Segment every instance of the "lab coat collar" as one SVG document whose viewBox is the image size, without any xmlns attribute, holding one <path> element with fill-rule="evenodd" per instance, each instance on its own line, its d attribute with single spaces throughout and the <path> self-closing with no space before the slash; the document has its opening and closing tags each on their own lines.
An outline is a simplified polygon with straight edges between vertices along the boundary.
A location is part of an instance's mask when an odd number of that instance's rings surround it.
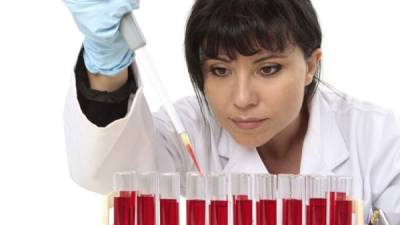
<svg viewBox="0 0 400 225">
<path fill-rule="evenodd" d="M 333 170 L 349 158 L 349 153 L 336 121 L 334 112 L 331 107 L 329 97 L 326 91 L 318 90 L 309 106 L 310 117 L 309 121 L 309 125 L 303 145 L 300 174 L 319 174 L 326 175 L 333 174 Z M 220 142 L 218 145 L 218 153 L 220 157 L 224 157 L 229 159 L 223 171 L 225 172 L 268 173 L 258 153 L 255 149 L 247 148 L 236 143 L 232 137 L 224 130 L 222 132 Z"/>
<path fill-rule="evenodd" d="M 268 173 L 268 172 L 256 150 L 256 149 L 252 148 L 248 148 L 237 144 L 232 139 L 231 143 L 235 143 L 230 149 L 228 155 L 226 155 L 228 161 L 226 165 L 223 170 L 226 173 L 240 173 L 238 172 L 247 173 Z M 224 135 L 230 135 L 225 133 Z M 231 138 L 233 137 L 228 137 Z"/>
<path fill-rule="evenodd" d="M 319 89 L 316 93 L 309 107 L 310 116 L 309 125 L 303 144 L 303 148 L 300 173 L 303 174 L 322 174 L 326 175 L 333 174 L 333 170 L 336 168 L 349 158 L 349 153 L 346 145 L 335 118 L 335 113 L 332 108 L 332 96 L 328 96 L 335 94 L 328 90 Z"/>
<path fill-rule="evenodd" d="M 218 136 L 213 140 L 218 140 L 216 149 L 220 158 L 224 158 L 228 161 L 226 165 L 221 167 L 222 171 L 226 173 L 240 172 L 251 173 L 266 173 L 267 171 L 263 163 L 256 150 L 252 148 L 248 148 L 244 146 L 239 145 L 228 132 L 218 125 L 217 129 L 214 128 L 214 135 Z M 218 124 L 215 120 L 213 124 Z"/>
</svg>

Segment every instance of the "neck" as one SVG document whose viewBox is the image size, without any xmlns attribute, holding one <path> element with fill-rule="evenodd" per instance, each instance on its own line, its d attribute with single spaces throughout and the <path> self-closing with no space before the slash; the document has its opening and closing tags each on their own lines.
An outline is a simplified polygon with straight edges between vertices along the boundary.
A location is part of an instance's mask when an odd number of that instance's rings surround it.
<svg viewBox="0 0 400 225">
<path fill-rule="evenodd" d="M 287 157 L 293 155 L 298 155 L 301 159 L 301 153 L 303 141 L 307 130 L 308 124 L 309 112 L 305 103 L 299 114 L 295 120 L 287 127 L 268 142 L 257 148 L 261 158 L 268 158 L 272 160 L 284 160 L 293 157 Z"/>
</svg>

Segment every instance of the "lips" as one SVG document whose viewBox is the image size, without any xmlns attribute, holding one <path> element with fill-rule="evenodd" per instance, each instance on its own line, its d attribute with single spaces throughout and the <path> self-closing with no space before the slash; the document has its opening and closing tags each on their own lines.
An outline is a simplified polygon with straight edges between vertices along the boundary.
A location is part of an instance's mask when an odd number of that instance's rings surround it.
<svg viewBox="0 0 400 225">
<path fill-rule="evenodd" d="M 234 118 L 230 120 L 239 128 L 242 129 L 246 129 L 246 130 L 250 129 L 254 129 L 262 125 L 262 123 L 266 121 L 268 119 L 266 118 Z"/>
</svg>

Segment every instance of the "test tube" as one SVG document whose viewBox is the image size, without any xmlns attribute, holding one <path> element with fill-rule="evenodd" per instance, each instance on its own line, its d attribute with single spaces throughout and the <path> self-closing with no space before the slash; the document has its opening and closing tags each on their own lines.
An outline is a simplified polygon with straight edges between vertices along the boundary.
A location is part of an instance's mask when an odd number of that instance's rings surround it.
<svg viewBox="0 0 400 225">
<path fill-rule="evenodd" d="M 209 213 L 209 225 L 228 225 L 228 204 L 227 181 L 227 177 L 223 174 L 219 173 L 215 173 L 208 176 L 208 191 L 207 195 L 209 199 L 208 205 Z"/>
<path fill-rule="evenodd" d="M 352 225 L 352 200 L 350 199 L 352 188 L 352 178 L 344 176 L 329 176 L 329 212 L 330 210 L 329 217 L 330 225 Z"/>
<path fill-rule="evenodd" d="M 323 176 L 309 176 L 308 182 L 309 188 L 309 197 L 307 209 L 307 225 L 327 225 L 327 197 L 326 197 L 328 189 L 328 178 Z"/>
<path fill-rule="evenodd" d="M 305 177 L 301 176 L 286 174 L 279 174 L 278 177 L 278 183 L 279 195 L 282 200 L 282 225 L 302 225 L 305 220 L 303 207 L 303 203 L 305 199 Z"/>
<path fill-rule="evenodd" d="M 256 194 L 255 192 L 256 208 L 256 215 L 257 225 L 277 225 L 277 179 L 276 175 L 261 174 L 257 174 L 255 178 L 255 188 Z"/>
<path fill-rule="evenodd" d="M 139 185 L 137 197 L 137 225 L 156 225 L 156 197 L 158 194 L 158 174 L 155 172 L 147 172 L 145 173 L 139 173 L 137 177 L 138 183 Z"/>
<path fill-rule="evenodd" d="M 114 225 L 135 225 L 135 217 L 136 195 L 136 173 L 132 171 L 133 172 L 118 172 L 114 174 L 113 181 L 113 188 L 117 195 L 114 199 Z"/>
<path fill-rule="evenodd" d="M 309 219 L 311 215 L 310 214 L 310 202 L 311 185 L 311 178 L 314 176 L 312 175 L 306 175 L 305 178 L 305 199 L 306 217 L 306 225 L 310 225 L 310 219 Z"/>
<path fill-rule="evenodd" d="M 160 197 L 160 225 L 179 225 L 179 209 L 180 187 L 180 178 L 179 173 L 164 173 L 160 175 L 159 179 Z"/>
<path fill-rule="evenodd" d="M 250 174 L 240 173 L 235 174 L 231 174 L 231 189 L 233 201 L 233 225 L 251 225 L 252 223 L 252 178 Z"/>
<path fill-rule="evenodd" d="M 186 176 L 186 225 L 205 225 L 206 219 L 206 177 L 196 172 L 188 172 Z"/>
</svg>

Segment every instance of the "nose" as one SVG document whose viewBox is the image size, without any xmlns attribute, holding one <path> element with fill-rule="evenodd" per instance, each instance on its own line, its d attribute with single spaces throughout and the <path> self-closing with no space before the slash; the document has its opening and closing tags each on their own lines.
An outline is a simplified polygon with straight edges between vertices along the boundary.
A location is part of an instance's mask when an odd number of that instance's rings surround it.
<svg viewBox="0 0 400 225">
<path fill-rule="evenodd" d="M 250 76 L 242 76 L 244 77 L 239 77 L 236 82 L 236 84 L 233 90 L 233 103 L 235 107 L 239 109 L 244 110 L 251 108 L 257 105 L 259 100 L 257 93 L 253 84 L 252 83 L 251 78 L 248 77 Z"/>
</svg>

